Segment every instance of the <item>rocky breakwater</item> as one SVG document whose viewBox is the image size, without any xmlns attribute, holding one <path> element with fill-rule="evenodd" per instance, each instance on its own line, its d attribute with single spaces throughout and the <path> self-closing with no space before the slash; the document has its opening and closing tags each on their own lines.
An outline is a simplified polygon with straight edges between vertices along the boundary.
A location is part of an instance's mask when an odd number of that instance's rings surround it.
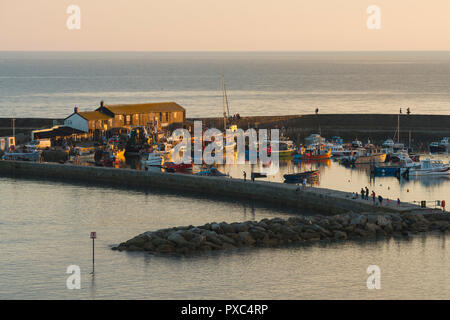
<svg viewBox="0 0 450 320">
<path fill-rule="evenodd" d="M 126 251 L 145 251 L 152 254 L 180 254 L 184 255 L 215 250 L 228 250 L 246 247 L 273 247 L 283 245 L 309 243 L 320 241 L 340 241 L 348 239 L 359 240 L 392 237 L 408 237 L 409 235 L 432 231 L 445 232 L 450 230 L 450 214 L 442 213 L 414 213 L 400 214 L 348 213 L 331 216 L 298 216 L 287 219 L 275 218 L 258 221 L 252 221 L 228 223 L 208 223 L 198 227 L 191 226 L 177 227 L 145 232 L 113 248 L 113 250 Z"/>
</svg>

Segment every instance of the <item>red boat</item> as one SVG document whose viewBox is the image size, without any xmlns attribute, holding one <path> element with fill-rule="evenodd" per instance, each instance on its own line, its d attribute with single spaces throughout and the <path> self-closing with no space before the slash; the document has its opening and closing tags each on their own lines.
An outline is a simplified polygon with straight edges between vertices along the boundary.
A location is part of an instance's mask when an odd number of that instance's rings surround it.
<svg viewBox="0 0 450 320">
<path fill-rule="evenodd" d="M 164 163 L 164 167 L 165 169 L 178 170 L 188 170 L 192 169 L 193 165 L 192 163 L 183 163 L 177 164 L 173 162 L 166 162 Z"/>
</svg>

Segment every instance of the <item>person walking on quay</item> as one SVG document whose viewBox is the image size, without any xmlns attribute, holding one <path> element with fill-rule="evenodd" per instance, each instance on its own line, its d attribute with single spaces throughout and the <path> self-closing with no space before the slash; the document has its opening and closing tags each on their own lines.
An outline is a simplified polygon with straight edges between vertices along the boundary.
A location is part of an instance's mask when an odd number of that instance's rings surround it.
<svg viewBox="0 0 450 320">
<path fill-rule="evenodd" d="M 376 194 L 373 190 L 372 193 L 372 197 L 374 206 L 376 203 Z"/>
<path fill-rule="evenodd" d="M 361 199 L 364 200 L 365 193 L 364 188 L 361 188 Z"/>
<path fill-rule="evenodd" d="M 399 197 L 397 200 L 397 204 L 399 207 L 401 203 Z"/>
<path fill-rule="evenodd" d="M 366 192 L 365 199 L 366 200 L 368 200 L 369 196 L 369 190 L 367 186 L 365 188 L 365 194 Z"/>
<path fill-rule="evenodd" d="M 247 175 L 245 171 L 243 173 L 244 179 L 244 183 L 246 181 L 246 177 Z"/>
<path fill-rule="evenodd" d="M 380 206 L 382 206 L 383 197 L 380 195 L 379 194 L 378 199 Z"/>
</svg>

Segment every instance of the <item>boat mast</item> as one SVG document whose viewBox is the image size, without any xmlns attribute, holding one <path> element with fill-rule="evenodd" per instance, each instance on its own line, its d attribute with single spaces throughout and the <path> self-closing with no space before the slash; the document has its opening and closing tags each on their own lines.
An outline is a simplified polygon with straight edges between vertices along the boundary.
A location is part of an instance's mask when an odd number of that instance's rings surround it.
<svg viewBox="0 0 450 320">
<path fill-rule="evenodd" d="M 224 130 L 226 130 L 227 118 L 227 114 L 228 112 L 228 117 L 230 116 L 228 103 L 228 99 L 227 99 L 225 83 L 224 77 L 222 74 L 222 82 L 223 100 L 223 108 L 224 126 Z"/>
<path fill-rule="evenodd" d="M 397 139 L 398 143 L 400 143 L 400 114 L 398 114 L 398 119 L 397 134 L 398 132 Z"/>
<path fill-rule="evenodd" d="M 15 142 L 15 123 L 16 119 L 14 117 L 12 120 L 12 127 L 14 140 Z"/>
</svg>

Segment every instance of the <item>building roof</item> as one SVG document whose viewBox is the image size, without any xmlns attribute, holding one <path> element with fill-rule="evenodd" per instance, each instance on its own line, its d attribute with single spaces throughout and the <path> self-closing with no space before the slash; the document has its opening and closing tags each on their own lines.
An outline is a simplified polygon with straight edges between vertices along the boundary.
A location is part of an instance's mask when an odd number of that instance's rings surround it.
<svg viewBox="0 0 450 320">
<path fill-rule="evenodd" d="M 78 111 L 73 113 L 64 119 L 65 120 L 73 116 L 74 115 L 78 115 L 88 121 L 101 120 L 108 120 L 112 118 L 113 117 L 109 115 L 98 111 L 90 111 L 80 112 Z"/>
<path fill-rule="evenodd" d="M 143 114 L 153 112 L 183 112 L 186 110 L 175 102 L 161 102 L 159 103 L 154 103 L 132 104 L 105 105 L 104 104 L 104 108 L 110 111 L 111 113 L 121 115 L 139 114 Z M 95 111 L 100 111 L 101 107 Z"/>
<path fill-rule="evenodd" d="M 33 137 L 36 139 L 46 139 L 58 137 L 70 136 L 73 134 L 86 134 L 83 131 L 69 127 L 65 126 L 56 126 L 51 128 L 47 129 L 33 131 Z"/>
<path fill-rule="evenodd" d="M 89 121 L 98 120 L 107 120 L 113 118 L 108 115 L 98 111 L 89 111 L 85 112 L 78 112 L 79 115 L 85 119 Z"/>
</svg>

